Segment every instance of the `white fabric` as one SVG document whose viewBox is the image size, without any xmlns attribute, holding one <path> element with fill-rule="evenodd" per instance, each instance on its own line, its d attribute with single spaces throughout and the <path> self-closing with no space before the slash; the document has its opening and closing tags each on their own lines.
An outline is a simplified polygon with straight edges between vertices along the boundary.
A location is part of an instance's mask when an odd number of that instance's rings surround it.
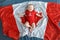
<svg viewBox="0 0 60 40">
<path fill-rule="evenodd" d="M 48 19 L 47 18 L 46 10 L 47 6 L 47 2 L 35 1 L 28 1 L 30 2 L 25 2 L 12 5 L 13 7 L 14 13 L 13 11 L 14 15 L 18 29 L 20 33 L 20 35 L 21 37 L 27 35 L 30 37 L 33 37 L 42 38 L 43 40 L 44 36 L 44 35 L 47 23 Z M 25 9 L 28 4 L 33 4 L 35 8 L 36 11 L 40 12 L 41 10 L 43 17 L 40 21 L 39 19 L 39 23 L 38 21 L 37 26 L 32 32 L 31 34 L 28 29 L 28 28 L 25 27 L 21 22 L 20 16 L 17 14 L 24 14 Z"/>
</svg>

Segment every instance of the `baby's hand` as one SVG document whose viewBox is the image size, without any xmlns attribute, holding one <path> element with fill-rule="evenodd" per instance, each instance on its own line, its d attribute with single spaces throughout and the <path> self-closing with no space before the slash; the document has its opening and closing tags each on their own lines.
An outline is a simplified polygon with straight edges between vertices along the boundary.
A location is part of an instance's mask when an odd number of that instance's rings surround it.
<svg viewBox="0 0 60 40">
<path fill-rule="evenodd" d="M 19 15 L 18 13 L 19 17 L 23 17 L 24 15 L 24 13 L 20 13 Z"/>
<path fill-rule="evenodd" d="M 42 13 L 37 13 L 36 15 L 40 17 L 42 17 Z"/>
<path fill-rule="evenodd" d="M 30 27 L 31 27 L 29 24 L 29 22 L 27 22 L 26 21 L 25 26 L 29 28 Z"/>
</svg>

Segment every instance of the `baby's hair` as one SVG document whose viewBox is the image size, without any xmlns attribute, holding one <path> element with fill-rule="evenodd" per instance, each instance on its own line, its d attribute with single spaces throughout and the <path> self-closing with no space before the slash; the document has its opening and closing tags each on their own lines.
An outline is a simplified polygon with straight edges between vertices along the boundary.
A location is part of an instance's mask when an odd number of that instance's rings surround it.
<svg viewBox="0 0 60 40">
<path fill-rule="evenodd" d="M 28 4 L 27 7 L 31 5 L 34 5 L 32 4 Z"/>
<path fill-rule="evenodd" d="M 32 4 L 27 4 L 26 8 L 27 10 L 28 6 L 32 5 L 35 6 Z"/>
</svg>

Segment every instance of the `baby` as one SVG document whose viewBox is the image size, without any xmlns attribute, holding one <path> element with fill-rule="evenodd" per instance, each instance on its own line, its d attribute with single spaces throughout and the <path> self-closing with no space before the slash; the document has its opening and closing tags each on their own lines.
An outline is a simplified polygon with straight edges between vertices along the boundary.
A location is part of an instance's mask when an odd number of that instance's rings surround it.
<svg viewBox="0 0 60 40">
<path fill-rule="evenodd" d="M 34 8 L 33 4 L 28 4 L 26 9 L 25 12 L 24 18 L 22 18 L 24 22 L 25 20 L 25 23 L 24 23 L 26 27 L 28 27 L 30 32 L 32 32 L 32 31 L 36 26 L 36 16 L 37 16 L 41 18 L 42 17 L 41 14 L 40 14 L 34 10 Z"/>
</svg>

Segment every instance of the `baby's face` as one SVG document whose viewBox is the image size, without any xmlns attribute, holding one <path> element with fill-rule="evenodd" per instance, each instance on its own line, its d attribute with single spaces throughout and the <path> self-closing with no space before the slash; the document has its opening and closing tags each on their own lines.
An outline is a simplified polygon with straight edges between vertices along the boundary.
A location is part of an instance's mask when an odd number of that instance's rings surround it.
<svg viewBox="0 0 60 40">
<path fill-rule="evenodd" d="M 34 6 L 32 5 L 28 5 L 27 9 L 30 11 L 33 11 L 34 10 Z"/>
</svg>

